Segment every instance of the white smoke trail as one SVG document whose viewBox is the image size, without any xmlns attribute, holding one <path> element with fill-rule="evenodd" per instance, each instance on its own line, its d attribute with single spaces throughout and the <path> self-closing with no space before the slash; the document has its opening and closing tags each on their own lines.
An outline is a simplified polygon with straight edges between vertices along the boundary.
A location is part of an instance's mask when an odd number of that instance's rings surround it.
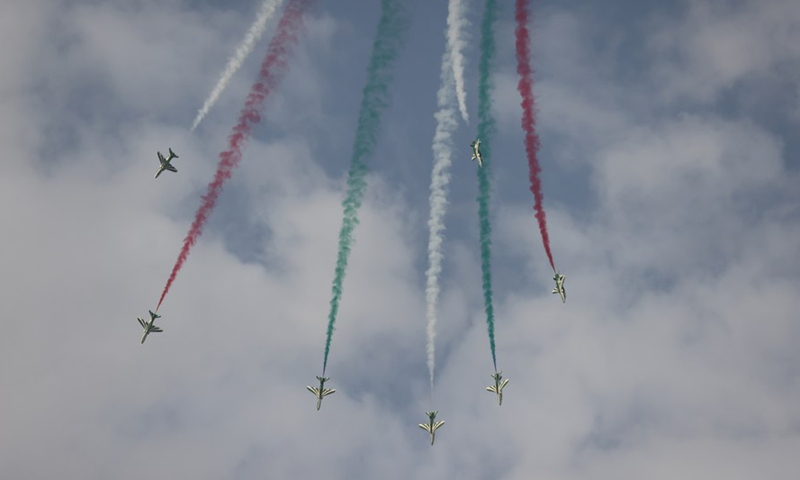
<svg viewBox="0 0 800 480">
<path fill-rule="evenodd" d="M 284 0 L 264 0 L 258 13 L 256 19 L 247 32 L 244 39 L 237 47 L 234 53 L 228 62 L 217 83 L 199 111 L 191 127 L 191 132 L 195 129 L 207 114 L 213 105 L 224 90 L 237 70 L 241 67 L 242 63 L 252 50 L 255 44 L 261 37 L 265 31 L 267 22 L 272 18 L 275 12 L 282 4 Z"/>
<path fill-rule="evenodd" d="M 435 343 L 438 300 L 440 290 L 439 279 L 442 268 L 442 252 L 444 221 L 447 205 L 447 197 L 453 146 L 452 136 L 457 126 L 456 101 L 451 52 L 448 47 L 443 56 L 441 71 L 441 83 L 437 95 L 437 104 L 438 110 L 435 116 L 437 124 L 432 146 L 434 161 L 431 177 L 429 232 L 428 254 L 429 264 L 426 275 L 427 356 L 432 392 L 433 388 L 435 359 Z"/>
<path fill-rule="evenodd" d="M 469 118 L 466 105 L 466 95 L 464 75 L 465 61 L 463 51 L 466 44 L 467 30 L 469 23 L 464 13 L 464 4 L 463 0 L 450 0 L 448 5 L 447 30 L 447 49 L 451 52 L 452 66 L 459 109 L 464 122 L 469 122 Z"/>
</svg>

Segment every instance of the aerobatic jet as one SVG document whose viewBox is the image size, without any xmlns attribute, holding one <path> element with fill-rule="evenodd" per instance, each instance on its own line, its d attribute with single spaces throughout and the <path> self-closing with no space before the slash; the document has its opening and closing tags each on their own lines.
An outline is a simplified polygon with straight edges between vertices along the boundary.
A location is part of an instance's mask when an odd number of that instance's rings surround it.
<svg viewBox="0 0 800 480">
<path fill-rule="evenodd" d="M 473 152 L 471 159 L 473 160 L 477 160 L 480 167 L 484 166 L 483 165 L 482 155 L 480 151 L 480 143 L 481 143 L 480 139 L 477 139 L 471 143 L 471 147 Z"/>
<path fill-rule="evenodd" d="M 564 284 L 565 279 L 565 275 L 560 274 L 556 273 L 553 278 L 556 283 L 556 287 L 552 291 L 553 294 L 560 294 L 563 304 L 566 300 L 566 294 Z"/>
<path fill-rule="evenodd" d="M 157 152 L 158 158 L 160 162 L 160 166 L 156 173 L 154 178 L 158 178 L 161 173 L 165 170 L 175 172 L 179 171 L 170 163 L 173 158 L 179 158 L 169 147 L 169 156 L 166 160 L 160 152 Z"/>
<path fill-rule="evenodd" d="M 320 410 L 321 404 L 323 397 L 331 394 L 335 392 L 335 389 L 324 388 L 324 382 L 328 381 L 330 377 L 315 376 L 320 382 L 319 389 L 311 386 L 307 386 L 307 389 L 317 397 L 317 410 Z"/>
<path fill-rule="evenodd" d="M 495 383 L 494 385 L 486 387 L 486 390 L 497 394 L 499 402 L 499 405 L 502 405 L 502 401 L 503 395 L 502 391 L 506 384 L 508 383 L 509 379 L 502 380 L 502 372 L 498 372 L 490 376 L 494 379 Z"/>
<path fill-rule="evenodd" d="M 431 446 L 434 444 L 435 436 L 435 431 L 446 422 L 442 421 L 435 421 L 435 418 L 438 412 L 434 411 L 432 412 L 426 412 L 429 418 L 429 423 L 419 424 L 419 427 L 427 431 L 430 435 Z"/>
<path fill-rule="evenodd" d="M 155 314 L 151 311 L 149 311 L 151 318 L 149 322 L 137 317 L 137 319 L 143 328 L 144 329 L 144 333 L 141 340 L 141 344 L 144 343 L 149 333 L 159 333 L 163 331 L 161 328 L 155 326 L 154 323 L 155 319 L 160 318 L 160 315 Z"/>
</svg>

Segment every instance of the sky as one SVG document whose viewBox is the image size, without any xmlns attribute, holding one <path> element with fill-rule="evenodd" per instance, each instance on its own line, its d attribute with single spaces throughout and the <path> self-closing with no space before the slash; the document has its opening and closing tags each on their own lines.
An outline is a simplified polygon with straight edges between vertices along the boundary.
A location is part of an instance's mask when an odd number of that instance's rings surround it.
<svg viewBox="0 0 800 480">
<path fill-rule="evenodd" d="M 0 243 L 0 387 L 0 477 L 22 479 L 254 478 L 441 479 L 796 479 L 800 444 L 800 101 L 800 7 L 795 0 L 533 1 L 531 30 L 544 205 L 556 265 L 566 276 L 567 304 L 551 294 L 553 282 L 532 209 L 516 81 L 513 2 L 502 2 L 497 26 L 491 214 L 497 366 L 509 380 L 501 407 L 486 389 L 493 373 L 481 293 L 475 167 L 469 146 L 477 127 L 478 41 L 484 1 L 467 0 L 466 89 L 470 122 L 457 128 L 446 224 L 433 395 L 426 363 L 425 282 L 428 204 L 439 68 L 445 46 L 446 2 L 405 1 L 411 23 L 398 60 L 370 171 L 328 363 L 331 389 L 319 412 L 306 388 L 320 374 L 344 193 L 367 65 L 380 14 L 379 2 L 321 0 L 306 15 L 298 46 L 207 226 L 159 311 L 163 330 L 140 345 L 141 329 L 136 320 L 154 308 L 268 46 L 275 20 L 194 134 L 188 127 L 260 8 L 257 1 L 119 0 L 4 0 L 0 22 L 0 114 L 0 216 L 4 225 Z M 433 446 L 417 426 L 431 409 L 444 421 Z M 166 172 L 155 181 L 156 151 L 175 150 L 178 173 Z"/>
</svg>

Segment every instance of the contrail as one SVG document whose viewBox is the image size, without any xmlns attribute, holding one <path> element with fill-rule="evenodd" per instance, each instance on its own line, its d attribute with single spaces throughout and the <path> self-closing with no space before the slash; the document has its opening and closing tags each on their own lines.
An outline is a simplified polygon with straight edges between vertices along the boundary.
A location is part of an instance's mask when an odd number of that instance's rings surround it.
<svg viewBox="0 0 800 480">
<path fill-rule="evenodd" d="M 344 210 L 343 221 L 339 235 L 339 245 L 331 298 L 323 365 L 323 377 L 326 370 L 331 341 L 342 292 L 342 285 L 345 275 L 353 238 L 353 232 L 358 222 L 358 211 L 361 205 L 366 185 L 367 159 L 372 155 L 377 141 L 382 113 L 390 103 L 389 86 L 393 77 L 393 68 L 401 44 L 408 28 L 408 20 L 402 0 L 382 0 L 381 4 L 382 12 L 368 67 L 368 76 L 367 83 L 363 89 L 357 127 L 347 182 L 347 193 L 342 205 Z"/>
<path fill-rule="evenodd" d="M 262 63 L 257 80 L 253 85 L 239 116 L 239 119 L 228 138 L 228 149 L 220 153 L 220 159 L 216 173 L 205 194 L 181 249 L 177 260 L 161 295 L 156 311 L 157 312 L 182 266 L 189 255 L 191 247 L 195 244 L 221 192 L 224 182 L 232 176 L 232 172 L 241 159 L 241 150 L 244 143 L 250 136 L 252 127 L 260 122 L 261 118 L 260 114 L 266 98 L 277 88 L 287 69 L 289 57 L 298 40 L 298 34 L 303 25 L 302 20 L 304 10 L 316 0 L 290 0 L 279 23 L 277 32 L 270 42 L 267 53 Z"/>
<path fill-rule="evenodd" d="M 463 52 L 466 42 L 467 28 L 469 27 L 469 23 L 465 16 L 463 0 L 450 0 L 448 7 L 447 28 L 447 48 L 450 52 L 452 60 L 452 67 L 454 78 L 459 110 L 464 122 L 468 122 L 469 120 L 466 103 L 466 95 L 464 75 L 464 65 L 465 61 Z"/>
<path fill-rule="evenodd" d="M 444 219 L 447 207 L 447 197 L 453 146 L 452 136 L 457 127 L 455 86 L 453 77 L 451 52 L 448 47 L 443 56 L 441 68 L 441 83 L 437 95 L 438 110 L 435 116 L 437 124 L 432 146 L 435 161 L 432 170 L 429 202 L 430 206 L 428 256 L 429 266 L 426 273 L 427 360 L 430 376 L 431 390 L 434 388 L 435 345 L 438 299 L 440 291 L 439 279 L 442 268 L 442 255 L 443 233 L 445 228 Z"/>
<path fill-rule="evenodd" d="M 516 28 L 515 32 L 516 44 L 517 71 L 520 77 L 517 88 L 522 98 L 521 104 L 523 111 L 521 123 L 525 134 L 525 148 L 528 159 L 529 171 L 530 189 L 534 196 L 534 208 L 545 251 L 552 269 L 556 271 L 551 251 L 546 222 L 546 216 L 542 205 L 543 197 L 539 175 L 541 171 L 537 156 L 540 145 L 539 138 L 535 129 L 535 101 L 532 93 L 533 75 L 530 59 L 529 32 L 527 26 L 529 20 L 527 0 L 516 0 Z"/>
<path fill-rule="evenodd" d="M 255 21 L 250 27 L 241 43 L 238 45 L 233 55 L 229 60 L 217 83 L 199 111 L 191 127 L 191 132 L 195 129 L 207 114 L 226 87 L 235 73 L 241 66 L 246 57 L 250 54 L 256 42 L 258 42 L 265 30 L 267 23 L 273 16 L 278 8 L 282 5 L 284 0 L 264 0 L 258 13 Z"/>
<path fill-rule="evenodd" d="M 489 216 L 490 188 L 489 180 L 492 161 L 491 139 L 495 131 L 495 121 L 492 114 L 492 96 L 493 84 L 491 78 L 491 71 L 495 50 L 494 27 L 497 17 L 497 0 L 487 0 L 481 27 L 481 34 L 479 72 L 479 78 L 478 137 L 481 141 L 480 147 L 483 159 L 483 167 L 477 167 L 479 187 L 478 203 L 479 207 L 480 241 L 482 280 L 487 325 L 493 364 L 497 372 L 494 330 L 494 318 L 492 284 L 491 267 L 491 226 Z"/>
</svg>

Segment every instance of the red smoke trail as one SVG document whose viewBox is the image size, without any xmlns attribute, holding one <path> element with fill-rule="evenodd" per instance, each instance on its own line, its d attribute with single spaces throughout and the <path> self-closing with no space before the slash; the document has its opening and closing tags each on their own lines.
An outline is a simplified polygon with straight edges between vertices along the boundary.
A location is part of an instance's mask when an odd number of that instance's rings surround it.
<svg viewBox="0 0 800 480">
<path fill-rule="evenodd" d="M 522 99 L 521 105 L 523 109 L 522 126 L 525 133 L 525 146 L 528 159 L 529 169 L 530 188 L 535 200 L 534 208 L 545 250 L 551 267 L 555 270 L 546 223 L 546 216 L 542 204 L 543 198 L 539 174 L 541 170 L 538 161 L 537 154 L 540 144 L 538 136 L 535 130 L 535 104 L 532 92 L 533 78 L 530 62 L 529 32 L 527 26 L 529 20 L 527 0 L 516 0 L 516 47 L 517 69 L 520 79 L 517 87 Z"/>
<path fill-rule="evenodd" d="M 183 264 L 189 255 L 191 247 L 196 243 L 221 192 L 224 182 L 232 176 L 232 172 L 241 159 L 241 150 L 244 143 L 250 136 L 252 127 L 260 122 L 261 118 L 260 112 L 267 96 L 275 90 L 285 73 L 291 49 L 298 42 L 298 31 L 302 26 L 302 13 L 315 0 L 289 0 L 278 26 L 277 32 L 270 42 L 266 56 L 262 62 L 258 77 L 252 88 L 240 113 L 238 122 L 233 128 L 228 138 L 229 143 L 227 150 L 221 152 L 217 171 L 212 182 L 208 186 L 208 191 L 202 198 L 202 203 L 197 212 L 169 278 L 160 297 L 156 311 L 158 310 Z"/>
</svg>

